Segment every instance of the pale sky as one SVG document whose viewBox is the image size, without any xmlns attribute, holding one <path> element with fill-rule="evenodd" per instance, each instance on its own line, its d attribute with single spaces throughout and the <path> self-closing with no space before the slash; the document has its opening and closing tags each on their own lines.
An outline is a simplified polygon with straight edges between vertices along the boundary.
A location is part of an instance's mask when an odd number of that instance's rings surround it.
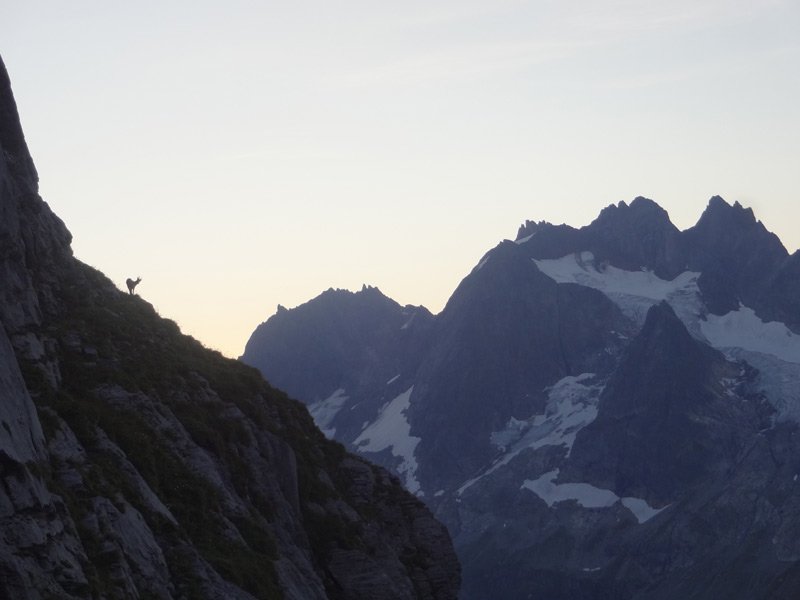
<svg viewBox="0 0 800 600">
<path fill-rule="evenodd" d="M 793 252 L 800 244 L 800 0 L 583 0 L 227 1 L 0 0 L 0 50 L 10 74 L 28 143 L 41 177 L 41 194 L 72 232 L 76 257 L 106 273 L 123 289 L 126 277 L 141 275 L 140 295 L 206 345 L 237 358 L 254 328 L 274 313 L 277 305 L 297 306 L 332 286 L 356 290 L 367 282 L 401 303 L 423 304 L 435 313 L 483 254 L 528 219 L 584 226 L 606 205 L 642 195 L 660 202 L 680 229 L 694 224 L 712 194 L 750 206 Z"/>
</svg>

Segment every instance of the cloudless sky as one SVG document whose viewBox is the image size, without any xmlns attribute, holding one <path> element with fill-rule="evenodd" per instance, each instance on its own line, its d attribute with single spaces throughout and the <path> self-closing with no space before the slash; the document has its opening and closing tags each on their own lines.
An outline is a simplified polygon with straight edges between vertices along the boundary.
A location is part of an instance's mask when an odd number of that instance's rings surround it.
<svg viewBox="0 0 800 600">
<path fill-rule="evenodd" d="M 76 257 L 103 271 L 123 289 L 125 277 L 141 275 L 140 295 L 206 345 L 239 357 L 252 330 L 280 305 L 295 307 L 332 286 L 357 290 L 364 283 L 374 285 L 402 304 L 423 304 L 436 313 L 485 251 L 514 234 L 525 218 L 584 226 L 606 205 L 642 195 L 660 202 L 680 229 L 694 225 L 712 194 L 749 206 L 792 252 L 800 245 L 800 5 L 797 0 L 441 0 L 369 1 L 169 0 L 0 0 L 0 50 L 10 74 L 28 143 L 40 174 L 42 196 L 73 232 Z"/>
</svg>

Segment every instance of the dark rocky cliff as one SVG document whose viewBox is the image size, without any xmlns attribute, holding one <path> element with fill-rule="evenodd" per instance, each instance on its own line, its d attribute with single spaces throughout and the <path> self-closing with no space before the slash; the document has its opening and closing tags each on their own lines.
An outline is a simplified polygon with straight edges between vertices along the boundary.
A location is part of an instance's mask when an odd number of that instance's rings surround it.
<svg viewBox="0 0 800 600">
<path fill-rule="evenodd" d="M 576 440 L 571 456 L 589 482 L 601 488 L 614 489 L 619 495 L 643 498 L 654 506 L 663 506 L 675 500 L 675 495 L 702 482 L 715 472 L 724 469 L 725 461 L 739 454 L 747 437 L 753 434 L 752 424 L 758 422 L 757 413 L 748 403 L 732 404 L 722 391 L 719 378 L 737 379 L 739 369 L 725 361 L 721 353 L 694 340 L 668 304 L 663 302 L 650 308 L 641 331 L 629 346 L 600 398 L 597 418 L 583 430 Z"/>
<path fill-rule="evenodd" d="M 510 418 L 525 418 L 533 412 L 543 411 L 546 403 L 545 388 L 564 377 L 601 368 L 619 343 L 611 331 L 626 327 L 621 312 L 605 296 L 595 290 L 573 285 L 560 286 L 544 275 L 516 244 L 505 241 L 491 251 L 481 265 L 462 281 L 437 319 L 437 336 L 425 354 L 415 381 L 414 402 L 411 407 L 412 433 L 422 439 L 417 450 L 420 461 L 420 477 L 428 489 L 445 489 L 474 475 L 496 452 L 490 440 L 491 432 L 502 428 Z"/>
<path fill-rule="evenodd" d="M 0 63 L 0 429 L 0 599 L 86 598 L 320 598 L 456 598 L 460 570 L 447 533 L 426 508 L 385 471 L 349 454 L 337 443 L 324 439 L 305 408 L 265 382 L 257 371 L 203 348 L 140 298 L 121 293 L 106 277 L 72 257 L 69 232 L 38 195 L 36 173 L 24 140 L 5 67 Z"/>
</svg>

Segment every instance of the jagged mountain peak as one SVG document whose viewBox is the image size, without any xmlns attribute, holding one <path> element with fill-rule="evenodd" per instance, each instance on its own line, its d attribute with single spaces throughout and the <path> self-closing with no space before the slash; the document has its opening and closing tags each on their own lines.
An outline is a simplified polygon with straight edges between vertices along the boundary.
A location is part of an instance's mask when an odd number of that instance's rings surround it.
<svg viewBox="0 0 800 600">
<path fill-rule="evenodd" d="M 660 351 L 682 357 L 687 360 L 692 361 L 704 352 L 704 348 L 698 344 L 692 337 L 684 324 L 677 315 L 669 302 L 662 300 L 648 310 L 644 323 L 637 339 L 632 343 L 630 352 L 637 355 L 644 354 L 649 354 L 644 347 L 639 347 L 639 343 L 656 348 Z"/>
<path fill-rule="evenodd" d="M 341 288 L 330 288 L 321 293 L 318 297 L 311 301 L 338 301 L 377 302 L 388 302 L 392 304 L 398 304 L 387 296 L 376 286 L 366 284 L 362 284 L 362 287 L 357 291 Z"/>
<path fill-rule="evenodd" d="M 331 288 L 296 308 L 280 311 L 256 328 L 247 343 L 241 360 L 260 369 L 270 381 L 293 396 L 318 402 L 341 390 L 351 390 L 356 384 L 378 386 L 401 372 L 411 370 L 398 355 L 419 344 L 432 324 L 433 315 L 423 306 L 403 306 L 386 296 L 376 287 L 364 285 L 358 292 Z M 313 368 L 315 378 L 295 376 L 305 368 Z M 342 377 L 341 372 L 351 369 L 350 376 Z"/>
<path fill-rule="evenodd" d="M 425 306 L 409 305 L 401 306 L 398 302 L 386 296 L 378 287 L 364 284 L 360 290 L 356 291 L 340 288 L 329 288 L 314 298 L 292 309 L 279 305 L 275 314 L 262 325 L 273 321 L 280 322 L 293 318 L 297 312 L 313 318 L 315 314 L 322 320 L 318 324 L 322 327 L 329 327 L 335 323 L 325 318 L 327 311 L 332 311 L 338 321 L 352 320 L 352 325 L 358 325 L 359 320 L 363 320 L 362 327 L 369 328 L 375 324 L 375 320 L 381 318 L 379 315 L 398 314 L 402 315 L 421 314 L 427 318 L 433 316 Z"/>
<path fill-rule="evenodd" d="M 641 196 L 637 196 L 629 204 L 624 201 L 606 206 L 590 224 L 581 230 L 605 228 L 619 230 L 619 234 L 630 233 L 632 227 L 639 229 L 658 227 L 675 228 L 669 218 L 668 212 L 651 199 Z M 544 231 L 555 230 L 563 230 L 577 231 L 573 228 L 564 224 L 557 226 L 547 221 L 526 220 L 519 228 L 515 239 L 518 243 Z"/>
<path fill-rule="evenodd" d="M 532 236 L 544 229 L 553 225 L 545 220 L 536 221 L 526 220 L 518 229 L 515 239 L 518 242 L 524 239 Z"/>
<path fill-rule="evenodd" d="M 703 241 L 706 248 L 717 253 L 745 251 L 745 246 L 751 251 L 766 251 L 780 257 L 786 257 L 788 253 L 779 238 L 765 227 L 762 221 L 757 219 L 751 207 L 745 207 L 736 201 L 731 205 L 719 196 L 713 196 L 695 226 L 682 233 L 696 243 Z"/>
<path fill-rule="evenodd" d="M 760 314 L 769 318 L 776 314 L 786 312 L 782 307 L 776 307 L 769 291 L 770 282 L 782 269 L 788 257 L 788 253 L 778 237 L 757 220 L 751 208 L 745 208 L 739 203 L 729 204 L 719 196 L 714 196 L 711 200 L 695 226 L 681 233 L 681 245 L 684 249 L 687 263 L 691 269 L 702 273 L 699 284 L 709 310 L 718 315 L 736 309 L 740 302 L 753 308 Z"/>
<path fill-rule="evenodd" d="M 667 212 L 651 199 L 637 196 L 630 204 L 623 202 L 606 206 L 594 221 L 578 230 L 565 225 L 536 227 L 534 233 L 517 240 L 529 257 L 536 259 L 555 259 L 586 251 L 592 253 L 597 264 L 608 264 L 627 271 L 648 270 L 667 282 L 687 271 L 700 273 L 699 287 L 708 311 L 720 315 L 736 309 L 740 303 L 750 306 L 764 319 L 781 319 L 797 331 L 800 320 L 800 311 L 785 293 L 795 269 L 778 237 L 757 220 L 752 209 L 743 207 L 739 202 L 728 204 L 721 196 L 714 196 L 695 226 L 680 232 L 671 221 Z"/>
<path fill-rule="evenodd" d="M 535 259 L 559 258 L 574 252 L 589 251 L 599 260 L 627 270 L 651 269 L 661 277 L 671 279 L 680 273 L 685 264 L 678 238 L 680 232 L 671 221 L 667 212 L 652 200 L 639 195 L 629 204 L 623 201 L 606 206 L 591 223 L 578 229 L 566 225 L 554 226 L 542 223 L 521 228 L 516 243 L 523 245 L 527 254 Z"/>
<path fill-rule="evenodd" d="M 630 270 L 635 270 L 644 267 L 652 269 L 660 276 L 670 279 L 677 275 L 680 250 L 677 243 L 679 231 L 671 221 L 667 212 L 653 201 L 643 197 L 636 197 L 629 206 L 623 202 L 606 207 L 594 221 L 580 230 L 583 250 L 591 250 L 600 260 L 606 260 L 618 267 Z"/>
<path fill-rule="evenodd" d="M 360 290 L 355 292 L 344 288 L 329 288 L 313 298 L 291 309 L 279 304 L 274 315 L 267 322 L 261 323 L 264 325 L 270 321 L 282 322 L 296 311 L 312 315 L 322 310 L 332 309 L 340 312 L 344 311 L 349 313 L 354 311 L 393 310 L 400 306 L 397 302 L 383 294 L 379 288 L 364 284 Z M 424 306 L 419 308 L 424 310 Z"/>
<path fill-rule="evenodd" d="M 617 204 L 612 204 L 603 209 L 598 216 L 587 228 L 591 229 L 610 228 L 618 229 L 620 234 L 629 233 L 640 233 L 653 228 L 664 228 L 678 230 L 672 223 L 666 210 L 652 200 L 642 196 L 638 196 L 629 205 L 622 200 Z"/>
<path fill-rule="evenodd" d="M 375 294 L 386 297 L 377 286 L 372 286 L 364 283 L 359 293 L 366 294 Z"/>
<path fill-rule="evenodd" d="M 737 200 L 731 205 L 720 196 L 716 195 L 709 200 L 706 208 L 701 215 L 696 226 L 704 231 L 734 228 L 734 231 L 751 228 L 755 225 L 759 225 L 766 231 L 761 222 L 757 220 L 751 207 L 744 208 Z"/>
<path fill-rule="evenodd" d="M 344 288 L 337 288 L 331 287 L 321 293 L 317 298 L 339 297 L 366 296 L 371 295 L 373 296 L 386 297 L 377 286 L 374 286 L 364 283 L 359 290 L 355 291 Z"/>
<path fill-rule="evenodd" d="M 630 208 L 634 210 L 650 210 L 663 211 L 664 209 L 653 200 L 644 196 L 636 196 L 630 205 Z"/>
</svg>

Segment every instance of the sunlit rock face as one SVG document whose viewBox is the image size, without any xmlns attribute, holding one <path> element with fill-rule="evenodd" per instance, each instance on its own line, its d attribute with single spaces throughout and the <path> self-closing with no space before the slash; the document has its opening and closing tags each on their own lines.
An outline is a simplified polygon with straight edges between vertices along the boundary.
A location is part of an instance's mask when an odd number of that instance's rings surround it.
<svg viewBox="0 0 800 600">
<path fill-rule="evenodd" d="M 441 313 L 429 319 L 413 350 L 400 344 L 404 323 L 397 312 L 359 322 L 359 314 L 375 315 L 388 299 L 347 296 L 350 312 L 332 309 L 324 294 L 304 307 L 314 306 L 313 326 L 306 307 L 280 312 L 255 331 L 243 359 L 295 387 L 326 434 L 389 468 L 448 525 L 463 565 L 462 599 L 490 598 L 792 598 L 800 595 L 798 484 L 800 473 L 800 264 L 748 209 L 714 196 L 695 227 L 680 232 L 656 203 L 643 197 L 609 206 L 582 229 L 528 220 L 515 237 L 490 250 L 460 284 Z M 344 348 L 353 361 L 341 360 L 342 353 L 314 354 L 314 368 L 304 368 L 305 348 L 317 333 L 320 348 Z M 305 396 L 302 387 L 316 369 L 328 374 L 327 387 Z M 366 386 L 359 374 L 389 363 L 378 378 Z M 368 331 L 358 339 L 338 333 L 369 323 Z"/>
<path fill-rule="evenodd" d="M 204 599 L 327 599 L 399 598 L 454 599 L 458 594 L 461 571 L 448 532 L 416 497 L 404 490 L 397 478 L 327 440 L 314 424 L 305 407 L 269 385 L 257 371 L 204 348 L 138 297 L 118 290 L 105 276 L 72 258 L 69 232 L 38 195 L 36 173 L 24 140 L 5 67 L 0 63 L 0 500 L 0 598 L 17 600 L 115 598 Z"/>
</svg>

